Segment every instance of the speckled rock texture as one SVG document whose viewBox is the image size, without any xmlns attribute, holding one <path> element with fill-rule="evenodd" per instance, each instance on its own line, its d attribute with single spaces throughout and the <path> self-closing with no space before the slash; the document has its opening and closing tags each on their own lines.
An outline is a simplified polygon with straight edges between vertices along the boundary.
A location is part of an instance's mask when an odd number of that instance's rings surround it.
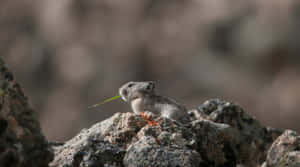
<svg viewBox="0 0 300 167">
<path fill-rule="evenodd" d="M 224 146 L 223 150 L 219 150 L 224 154 L 224 162 L 230 162 L 231 165 L 233 161 L 238 164 L 243 164 L 249 166 L 255 166 L 265 160 L 268 148 L 269 148 L 273 141 L 277 137 L 282 133 L 280 130 L 270 129 L 272 128 L 266 128 L 260 124 L 257 120 L 252 117 L 245 112 L 244 112 L 242 108 L 235 104 L 217 99 L 206 101 L 203 105 L 199 106 L 198 109 L 191 112 L 195 119 L 202 120 L 202 119 L 211 121 L 217 125 L 220 126 L 219 124 L 225 124 L 227 127 L 228 125 L 226 133 L 221 133 L 221 137 L 216 136 L 216 141 L 212 138 L 208 138 L 209 143 L 212 144 L 212 142 L 221 143 L 221 147 Z M 207 138 L 203 132 L 198 137 Z M 214 148 L 212 153 L 216 153 L 219 148 Z M 214 132 L 214 133 L 219 131 L 205 130 L 204 132 Z M 214 159 L 214 164 L 221 161 L 215 161 Z M 201 133 L 201 129 L 196 131 Z M 218 155 L 219 158 L 223 156 Z M 217 144 L 212 145 L 216 146 Z"/>
<path fill-rule="evenodd" d="M 25 96 L 20 87 L 19 84 L 14 81 L 13 75 L 9 72 L 2 59 L 0 58 L 0 128 L 0 167 L 46 167 L 53 157 L 53 153 L 49 150 L 48 144 L 41 132 L 40 126 L 34 114 L 34 111 L 30 107 Z"/>
<path fill-rule="evenodd" d="M 206 102 L 196 109 L 189 112 L 190 122 L 186 124 L 182 124 L 173 120 L 166 118 L 157 116 L 151 113 L 146 112 L 147 119 L 143 116 L 132 113 L 117 113 L 108 119 L 92 126 L 91 128 L 82 130 L 79 134 L 72 139 L 60 145 L 53 146 L 55 153 L 55 158 L 49 166 L 74 167 L 110 166 L 115 167 L 179 167 L 183 166 L 194 167 L 234 167 L 238 166 L 253 167 L 261 166 L 266 159 L 269 148 L 275 139 L 282 134 L 281 130 L 263 127 L 259 122 L 247 114 L 238 106 L 234 104 L 216 99 L 206 101 Z M 296 152 L 290 152 L 291 158 L 296 156 Z"/>
<path fill-rule="evenodd" d="M 263 167 L 300 167 L 300 137 L 298 133 L 294 131 L 288 130 L 287 130 L 279 137 L 278 137 L 269 149 L 266 161 L 262 166 Z"/>
</svg>

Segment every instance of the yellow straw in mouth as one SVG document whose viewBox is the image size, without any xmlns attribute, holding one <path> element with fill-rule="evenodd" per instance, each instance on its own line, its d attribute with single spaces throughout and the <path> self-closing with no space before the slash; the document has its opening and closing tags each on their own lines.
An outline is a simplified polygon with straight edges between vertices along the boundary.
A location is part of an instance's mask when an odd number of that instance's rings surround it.
<svg viewBox="0 0 300 167">
<path fill-rule="evenodd" d="M 113 100 L 115 100 L 121 97 L 120 95 L 115 95 L 117 96 L 112 97 L 101 102 L 88 107 L 89 108 L 94 108 L 104 104 L 105 103 L 109 102 Z"/>
</svg>

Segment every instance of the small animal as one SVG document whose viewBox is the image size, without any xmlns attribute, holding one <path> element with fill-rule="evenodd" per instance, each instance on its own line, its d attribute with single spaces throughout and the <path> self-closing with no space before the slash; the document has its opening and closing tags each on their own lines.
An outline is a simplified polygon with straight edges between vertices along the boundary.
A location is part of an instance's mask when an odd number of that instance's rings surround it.
<svg viewBox="0 0 300 167">
<path fill-rule="evenodd" d="M 169 118 L 175 120 L 176 120 L 182 123 L 187 123 L 189 120 L 189 116 L 185 107 L 174 100 L 173 99 L 156 94 L 155 89 L 155 82 L 151 81 L 136 82 L 130 81 L 119 88 L 119 93 L 122 99 L 126 102 L 130 104 L 132 109 L 134 113 L 139 114 L 146 111 L 151 112 L 160 116 Z"/>
</svg>

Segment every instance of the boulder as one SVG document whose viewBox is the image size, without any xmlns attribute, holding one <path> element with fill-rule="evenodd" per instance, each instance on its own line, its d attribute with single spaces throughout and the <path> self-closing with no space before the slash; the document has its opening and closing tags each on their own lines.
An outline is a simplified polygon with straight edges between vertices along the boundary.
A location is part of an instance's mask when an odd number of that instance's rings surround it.
<svg viewBox="0 0 300 167">
<path fill-rule="evenodd" d="M 300 137 L 298 133 L 294 131 L 290 130 L 286 130 L 281 136 L 277 138 L 268 151 L 268 153 L 266 161 L 262 166 L 263 167 L 299 167 L 300 165 Z"/>
<path fill-rule="evenodd" d="M 0 166 L 7 167 L 46 167 L 53 157 L 53 153 L 51 151 L 47 141 L 43 135 L 38 121 L 35 113 L 28 103 L 27 97 L 24 94 L 19 84 L 15 81 L 13 76 L 11 72 L 9 72 L 2 59 L 0 57 L 0 127 Z"/>
</svg>

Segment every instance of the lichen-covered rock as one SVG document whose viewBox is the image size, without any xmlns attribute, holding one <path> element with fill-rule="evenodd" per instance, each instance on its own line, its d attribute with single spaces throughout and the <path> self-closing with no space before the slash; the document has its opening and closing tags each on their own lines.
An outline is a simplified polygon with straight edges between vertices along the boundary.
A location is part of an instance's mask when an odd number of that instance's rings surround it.
<svg viewBox="0 0 300 167">
<path fill-rule="evenodd" d="M 76 164 L 80 164 L 82 166 L 94 166 L 91 164 L 106 165 L 118 165 L 122 164 L 122 159 L 124 154 L 124 150 L 127 143 L 131 141 L 133 137 L 135 137 L 137 133 L 146 123 L 141 117 L 132 113 L 116 113 L 110 118 L 94 125 L 89 129 L 84 129 L 76 136 L 61 146 L 54 146 L 55 153 L 55 157 L 50 166 L 76 166 Z"/>
<path fill-rule="evenodd" d="M 140 138 L 144 136 L 151 136 L 158 140 L 162 145 L 176 145 L 180 147 L 191 147 L 195 146 L 196 142 L 196 135 L 187 127 L 181 124 L 180 123 L 170 119 L 162 117 L 157 118 L 153 120 L 159 124 L 156 126 L 147 125 L 140 130 L 137 135 L 139 139 Z"/>
<path fill-rule="evenodd" d="M 122 113 L 117 113 L 109 119 L 106 120 L 102 122 L 98 125 L 97 124 L 90 129 L 93 133 L 100 135 L 105 136 L 106 139 L 112 143 L 126 144 L 131 141 L 132 138 L 135 137 L 138 131 L 148 123 L 141 117 L 132 113 L 126 113 L 120 114 Z"/>
<path fill-rule="evenodd" d="M 279 130 L 268 129 L 263 126 L 255 119 L 242 110 L 242 108 L 235 104 L 217 99 L 213 99 L 205 102 L 203 105 L 199 106 L 197 110 L 193 110 L 191 114 L 195 119 L 206 119 L 212 121 L 216 123 L 220 123 L 228 125 L 236 130 L 226 134 L 230 136 L 235 132 L 234 138 L 230 139 L 231 145 L 236 145 L 231 148 L 236 154 L 236 162 L 239 164 L 243 164 L 247 166 L 254 166 L 261 163 L 265 160 L 268 148 L 269 148 L 275 138 L 281 134 Z"/>
<path fill-rule="evenodd" d="M 77 136 L 78 141 L 68 142 L 62 146 L 58 146 L 54 147 L 56 155 L 55 160 L 49 166 L 66 167 L 81 167 L 104 166 L 109 166 L 122 167 L 122 159 L 124 155 L 125 151 L 123 148 L 115 144 L 110 143 L 107 141 L 100 138 L 95 138 L 91 137 L 81 140 L 79 136 Z"/>
<path fill-rule="evenodd" d="M 52 161 L 51 166 L 63 166 L 74 167 L 81 166 L 90 167 L 94 166 L 131 167 L 154 167 L 158 166 L 177 167 L 189 166 L 221 167 L 241 167 L 245 166 L 250 167 L 255 167 L 261 164 L 265 160 L 267 150 L 273 141 L 282 131 L 264 127 L 256 120 L 245 113 L 241 108 L 234 104 L 218 100 L 211 100 L 204 103 L 198 110 L 194 110 L 190 112 L 191 122 L 185 124 L 166 118 L 157 116 L 147 112 L 141 115 L 137 115 L 133 113 L 116 113 L 110 118 L 94 125 L 89 129 L 84 129 L 76 136 L 62 145 L 52 147 L 55 151 L 55 159 Z M 290 152 L 291 158 L 297 153 Z"/>
<path fill-rule="evenodd" d="M 138 140 L 130 144 L 128 148 L 123 161 L 125 167 L 138 167 L 142 166 L 161 167 L 180 167 L 187 166 L 189 167 L 198 166 L 203 163 L 202 159 L 200 155 L 194 148 L 196 144 L 196 136 L 187 128 L 181 124 L 175 121 L 162 117 L 155 119 L 154 121 L 158 122 L 158 126 L 147 125 L 141 129 L 138 133 Z"/>
<path fill-rule="evenodd" d="M 206 166 L 220 166 L 235 167 L 237 162 L 238 156 L 238 151 L 236 147 L 237 140 L 239 139 L 239 133 L 234 129 L 227 124 L 215 123 L 211 121 L 202 119 L 203 120 L 197 120 L 192 122 L 191 126 L 192 130 L 196 136 L 196 149 L 202 156 Z"/>
<path fill-rule="evenodd" d="M 150 136 L 143 136 L 138 142 L 134 143 L 128 147 L 127 151 L 124 158 L 124 167 L 147 167 L 149 166 L 154 167 L 199 167 L 202 162 L 200 155 L 196 151 L 175 145 L 163 145 L 159 142 L 154 137 Z"/>
<path fill-rule="evenodd" d="M 0 59 L 0 127 L 0 166 L 3 167 L 46 167 L 52 159 L 53 155 L 48 147 L 48 143 L 41 132 L 40 126 L 38 122 L 34 112 L 29 105 L 26 98 L 19 85 L 19 84 L 14 81 L 14 77 L 8 70 L 1 58 Z"/>
<path fill-rule="evenodd" d="M 164 163 L 169 165 L 176 164 L 180 166 L 199 164 L 201 159 L 197 152 L 189 148 L 195 143 L 195 139 L 192 137 L 190 132 L 182 125 L 170 119 L 152 116 L 150 117 L 159 123 L 159 126 L 147 125 L 146 121 L 139 115 L 132 113 L 116 113 L 110 118 L 94 125 L 89 129 L 85 129 L 72 139 L 60 146 L 53 146 L 55 153 L 55 158 L 49 166 L 93 166 L 93 164 L 101 165 L 116 166 L 128 165 L 133 166 L 133 164 L 127 162 L 131 161 L 134 153 L 138 152 L 136 145 L 140 143 L 144 143 L 149 140 L 143 141 L 144 137 L 150 137 L 158 143 L 156 148 L 150 144 L 147 149 L 153 149 L 153 152 L 158 151 L 159 159 L 164 159 Z M 136 157 L 136 165 L 140 167 L 139 162 L 143 160 Z M 156 164 L 164 165 L 159 160 Z M 125 156 L 125 149 L 130 147 L 127 151 Z M 180 158 L 174 159 L 174 155 L 177 158 L 177 154 Z M 153 166 L 152 161 L 148 166 Z M 145 154 L 141 158 L 147 158 Z M 153 157 L 152 153 L 147 156 Z M 191 160 L 199 160 L 195 162 Z M 160 153 L 164 153 L 161 156 Z"/>
<path fill-rule="evenodd" d="M 268 152 L 266 163 L 262 166 L 269 167 L 300 167 L 300 135 L 294 131 L 288 130 L 286 130 L 281 136 L 277 138 L 275 142 L 273 143 Z"/>
</svg>

